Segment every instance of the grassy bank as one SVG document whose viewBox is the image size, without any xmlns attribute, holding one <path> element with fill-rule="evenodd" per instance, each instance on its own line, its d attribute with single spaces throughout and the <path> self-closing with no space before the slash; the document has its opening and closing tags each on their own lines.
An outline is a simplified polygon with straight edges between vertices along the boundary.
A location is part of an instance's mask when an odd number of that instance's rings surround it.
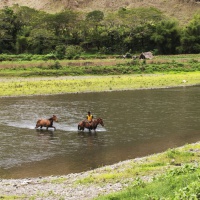
<svg viewBox="0 0 200 200">
<path fill-rule="evenodd" d="M 131 184 L 124 190 L 117 193 L 110 194 L 107 196 L 102 196 L 96 199 L 100 200 L 135 199 L 157 200 L 160 199 L 173 199 L 177 200 L 200 199 L 200 187 L 199 182 L 200 168 L 199 164 L 200 158 L 200 144 L 195 144 L 191 145 L 186 145 L 182 148 L 172 149 L 160 154 L 151 156 L 146 158 L 144 162 L 137 162 L 133 161 L 124 167 L 122 171 L 116 169 L 108 172 L 100 175 L 98 174 L 91 175 L 91 177 L 86 178 L 81 182 L 97 182 L 101 183 L 105 181 L 111 180 L 116 182 L 118 178 L 118 181 L 123 181 L 129 178 L 133 177 Z"/>
<path fill-rule="evenodd" d="M 155 57 L 151 60 L 138 60 L 113 58 L 101 59 L 75 60 L 64 60 L 56 61 L 52 60 L 44 61 L 40 60 L 22 61 L 18 60 L 10 61 L 2 61 L 0 64 L 0 96 L 40 95 L 65 93 L 109 91 L 116 90 L 143 89 L 169 87 L 200 84 L 200 60 L 199 55 L 193 55 L 158 56 Z"/>
<path fill-rule="evenodd" d="M 54 78 L 56 77 L 42 78 L 0 78 L 0 96 L 40 95 L 51 94 L 71 93 L 84 92 L 94 92 L 107 91 L 120 90 L 139 89 L 160 88 L 180 86 L 183 86 L 200 84 L 200 72 L 195 72 L 191 73 L 170 74 L 138 75 L 124 75 L 102 76 L 90 76 L 62 77 Z"/>
</svg>

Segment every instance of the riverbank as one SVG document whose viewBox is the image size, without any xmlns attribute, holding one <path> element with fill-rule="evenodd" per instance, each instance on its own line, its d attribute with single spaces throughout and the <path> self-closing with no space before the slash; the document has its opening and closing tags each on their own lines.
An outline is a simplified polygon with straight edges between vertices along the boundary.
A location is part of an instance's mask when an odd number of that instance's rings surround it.
<svg viewBox="0 0 200 200">
<path fill-rule="evenodd" d="M 184 172 L 185 166 L 189 165 L 191 169 L 199 170 L 200 148 L 200 143 L 188 145 L 181 148 L 171 149 L 163 153 L 152 155 L 147 157 L 130 160 L 118 163 L 117 164 L 82 173 L 59 176 L 44 177 L 21 179 L 0 179 L 0 199 L 65 199 L 69 200 L 86 199 L 91 199 L 96 198 L 100 195 L 104 195 L 123 190 L 130 187 L 134 188 L 136 186 L 143 188 L 145 184 L 150 183 L 158 176 L 165 176 L 171 169 L 175 181 L 177 173 L 173 173 L 173 170 L 179 169 Z M 200 85 L 200 72 L 183 72 L 179 73 L 168 73 L 129 75 L 118 75 L 100 76 L 96 75 L 88 76 L 73 76 L 24 78 L 20 77 L 16 78 L 0 78 L 0 97 L 20 96 L 37 95 L 47 95 L 69 93 L 96 92 L 124 90 L 149 89 L 175 87 L 182 87 L 196 85 Z M 175 193 L 175 191 L 170 192 Z"/>
<path fill-rule="evenodd" d="M 161 88 L 183 86 L 196 85 L 200 84 L 200 75 L 199 54 L 189 54 L 185 55 L 162 55 L 156 56 L 151 60 L 138 60 L 114 58 L 79 60 L 52 60 L 44 61 L 40 60 L 26 61 L 22 61 L 18 60 L 14 61 L 3 61 L 0 65 L 0 97 L 7 96 L 47 95 L 69 93 L 96 92 L 120 90 L 148 89 L 155 88 Z"/>
<path fill-rule="evenodd" d="M 82 200 L 87 199 L 87 200 L 96 198 L 100 196 L 124 190 L 136 187 L 137 191 L 139 187 L 144 188 L 144 184 L 150 184 L 155 180 L 160 178 L 158 177 L 171 176 L 173 173 L 173 180 L 177 180 L 179 175 L 183 173 L 188 173 L 188 169 L 190 174 L 200 169 L 199 163 L 200 159 L 200 142 L 173 149 L 170 149 L 165 152 L 144 157 L 125 161 L 112 165 L 85 172 L 60 176 L 43 177 L 22 179 L 0 179 L 0 199 L 42 199 L 46 200 L 61 199 L 73 200 L 82 199 Z M 175 193 L 176 191 L 171 190 L 171 193 Z M 190 183 L 187 181 L 186 185 Z"/>
<path fill-rule="evenodd" d="M 17 96 L 40 95 L 47 95 L 58 94 L 71 93 L 94 92 L 112 91 L 121 90 L 126 90 L 147 89 L 162 88 L 175 87 L 196 85 L 200 85 L 200 72 L 191 72 L 183 73 L 184 72 L 176 74 L 151 74 L 129 75 L 120 75 L 98 76 L 73 76 L 51 77 L 22 78 L 0 78 L 0 97 L 11 96 Z"/>
</svg>

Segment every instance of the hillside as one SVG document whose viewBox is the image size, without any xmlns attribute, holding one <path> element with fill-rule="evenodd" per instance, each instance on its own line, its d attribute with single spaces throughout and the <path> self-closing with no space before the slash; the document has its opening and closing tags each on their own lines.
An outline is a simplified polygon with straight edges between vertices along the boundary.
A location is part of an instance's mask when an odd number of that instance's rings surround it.
<svg viewBox="0 0 200 200">
<path fill-rule="evenodd" d="M 122 7 L 126 8 L 149 7 L 155 7 L 161 10 L 167 15 L 178 19 L 180 22 L 185 23 L 192 18 L 195 13 L 200 13 L 200 0 L 147 0 L 149 1 L 141 0 L 85 0 L 28 0 L 30 1 L 24 0 L 2 0 L 0 3 L 0 8 L 3 8 L 5 6 L 11 6 L 15 4 L 22 6 L 27 6 L 39 10 L 43 10 L 47 12 L 53 13 L 61 11 L 65 9 L 70 9 L 80 11 L 84 11 L 86 12 L 96 10 L 109 11 L 113 11 L 117 10 Z"/>
</svg>

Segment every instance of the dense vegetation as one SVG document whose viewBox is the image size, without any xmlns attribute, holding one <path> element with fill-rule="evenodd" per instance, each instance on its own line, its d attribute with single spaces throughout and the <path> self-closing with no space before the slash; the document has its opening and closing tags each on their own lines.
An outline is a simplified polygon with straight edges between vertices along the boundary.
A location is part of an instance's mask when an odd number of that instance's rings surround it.
<svg viewBox="0 0 200 200">
<path fill-rule="evenodd" d="M 148 8 L 126 9 L 122 8 L 115 12 L 105 13 L 98 10 L 87 13 L 76 12 L 69 10 L 54 14 L 51 14 L 26 7 L 13 6 L 12 8 L 6 7 L 0 11 L 0 54 L 31 54 L 48 55 L 48 58 L 57 59 L 61 59 L 65 58 L 70 59 L 78 57 L 83 53 L 114 54 L 124 54 L 128 52 L 132 54 L 144 51 L 152 51 L 156 54 L 198 53 L 200 52 L 200 15 L 196 14 L 191 21 L 183 27 L 176 20 L 167 17 L 161 12 L 154 8 Z"/>
</svg>

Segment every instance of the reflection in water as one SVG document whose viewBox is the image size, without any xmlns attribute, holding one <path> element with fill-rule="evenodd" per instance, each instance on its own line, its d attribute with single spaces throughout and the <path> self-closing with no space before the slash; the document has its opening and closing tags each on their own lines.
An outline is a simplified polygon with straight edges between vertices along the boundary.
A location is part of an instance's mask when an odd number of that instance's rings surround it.
<svg viewBox="0 0 200 200">
<path fill-rule="evenodd" d="M 200 131 L 200 106 L 199 102 L 200 94 L 200 87 L 181 88 L 133 91 L 78 94 L 74 94 L 43 96 L 5 98 L 0 98 L 0 113 L 3 119 L 0 119 L 0 177 L 9 178 L 31 177 L 71 173 L 84 171 L 128 159 L 147 155 L 189 143 L 198 141 L 200 138 L 199 129 Z M 96 132 L 86 130 L 82 132 L 77 129 L 78 122 L 84 118 L 88 110 L 91 110 L 95 118 L 101 117 L 105 123 L 105 127 L 98 126 Z M 57 130 L 49 129 L 35 130 L 35 123 L 40 118 L 50 118 L 54 113 L 58 118 L 59 122 L 54 124 Z"/>
<path fill-rule="evenodd" d="M 79 130 L 78 135 L 80 138 L 81 142 L 85 144 L 86 148 L 90 148 L 91 149 L 95 147 L 97 145 L 99 145 L 98 136 L 97 132 L 80 132 Z"/>
<path fill-rule="evenodd" d="M 45 130 L 40 130 L 36 129 L 37 134 L 38 138 L 38 142 L 39 140 L 42 144 L 42 146 L 44 146 L 43 144 L 52 144 L 55 140 L 56 142 L 56 137 L 55 139 L 53 131 Z"/>
</svg>

